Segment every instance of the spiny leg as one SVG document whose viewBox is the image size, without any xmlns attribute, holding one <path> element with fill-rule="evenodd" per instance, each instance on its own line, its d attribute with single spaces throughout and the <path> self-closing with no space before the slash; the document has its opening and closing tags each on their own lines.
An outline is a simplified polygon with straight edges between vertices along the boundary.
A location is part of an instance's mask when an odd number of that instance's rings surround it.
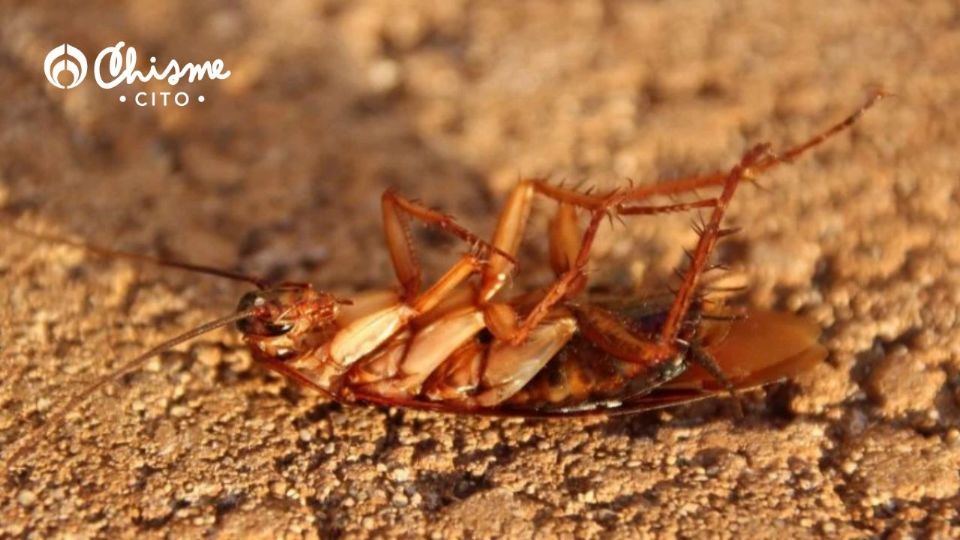
<svg viewBox="0 0 960 540">
<path fill-rule="evenodd" d="M 541 179 L 524 179 L 513 189 L 500 215 L 493 239 L 492 244 L 512 256 L 516 255 L 527 226 L 532 198 L 538 193 L 559 202 L 558 217 L 551 224 L 551 264 L 559 274 L 566 268 L 558 269 L 559 262 L 554 260 L 568 256 L 572 249 L 571 264 L 579 244 L 575 207 L 595 208 L 602 203 L 603 198 L 587 193 L 582 193 L 558 186 L 553 186 Z M 484 269 L 480 288 L 477 295 L 478 302 L 483 305 L 486 325 L 497 338 L 508 339 L 516 333 L 518 316 L 511 305 L 492 301 L 505 284 L 513 268 L 513 262 L 496 252 L 491 257 L 488 265 Z M 557 254 L 557 245 L 566 251 Z"/>
<path fill-rule="evenodd" d="M 586 287 L 586 268 L 594 241 L 601 222 L 620 201 L 620 194 L 616 192 L 606 197 L 604 203 L 591 211 L 591 218 L 580 242 L 579 249 L 572 261 L 572 266 L 562 273 L 547 290 L 544 296 L 533 308 L 522 323 L 514 324 L 515 328 L 506 335 L 502 332 L 496 336 L 517 345 L 524 341 L 532 329 L 536 327 L 557 303 L 568 297 L 576 295 Z M 650 215 L 667 212 L 674 212 L 690 208 L 713 206 L 719 203 L 714 198 L 681 205 L 672 205 L 644 207 L 644 214 Z M 564 260 L 570 260 L 570 253 L 564 253 Z M 562 246 L 557 249 L 567 249 Z M 565 219 L 571 219 L 569 215 Z"/>
<path fill-rule="evenodd" d="M 718 198 L 710 220 L 705 226 L 697 246 L 691 258 L 691 262 L 661 332 L 660 342 L 672 342 L 677 338 L 683 321 L 686 317 L 700 277 L 707 265 L 707 261 L 718 239 L 728 232 L 721 229 L 720 224 L 727 206 L 741 180 L 769 170 L 781 163 L 788 162 L 822 143 L 831 137 L 849 128 L 869 109 L 881 99 L 888 95 L 878 90 L 863 105 L 845 119 L 802 143 L 777 154 L 771 153 L 768 145 L 758 145 L 748 152 L 726 177 L 723 191 Z"/>
<path fill-rule="evenodd" d="M 708 208 L 716 206 L 717 202 L 717 198 L 708 198 L 684 203 L 656 206 L 628 206 L 630 207 L 621 206 L 617 208 L 617 215 L 651 215 L 676 212 L 680 212 L 697 209 Z"/>
<path fill-rule="evenodd" d="M 696 343 L 692 343 L 689 349 L 689 357 L 692 362 L 700 366 L 724 388 L 733 400 L 735 408 L 735 414 L 740 418 L 744 417 L 743 405 L 738 394 L 735 386 L 722 370 L 714 357 L 708 352 Z"/>
<path fill-rule="evenodd" d="M 590 246 L 584 243 L 592 243 L 595 236 L 595 230 L 602 218 L 611 215 L 611 208 L 619 206 L 618 201 L 622 200 L 623 192 L 614 192 L 607 196 L 605 203 L 596 206 L 592 212 L 590 225 L 595 229 L 591 234 L 585 234 L 580 238 L 579 226 L 574 206 L 568 203 L 561 203 L 549 225 L 550 255 L 551 267 L 559 278 L 570 272 L 575 272 L 579 263 L 581 278 L 586 278 L 582 271 L 588 259 Z M 716 206 L 716 198 L 711 198 L 682 203 L 663 205 L 635 206 L 616 212 L 616 215 L 654 215 L 685 211 Z M 586 286 L 585 282 L 576 287 L 579 291 Z"/>
<path fill-rule="evenodd" d="M 687 187 L 695 185 L 707 186 L 716 183 L 718 178 L 723 178 L 723 192 L 711 202 L 714 209 L 709 222 L 703 225 L 699 242 L 691 257 L 691 261 L 660 333 L 658 344 L 665 347 L 677 344 L 683 323 L 686 319 L 701 277 L 707 265 L 710 255 L 718 240 L 733 231 L 720 228 L 725 211 L 740 182 L 786 161 L 792 160 L 836 134 L 848 128 L 868 109 L 883 97 L 884 93 L 877 93 L 855 112 L 842 121 L 801 144 L 786 150 L 780 155 L 770 154 L 769 145 L 759 145 L 744 155 L 739 164 L 725 175 L 716 174 L 684 181 Z M 742 406 L 736 394 L 734 386 L 711 355 L 695 342 L 689 345 L 689 359 L 703 368 L 734 397 L 738 415 L 742 415 Z M 616 209 L 620 214 L 647 213 L 646 207 L 633 207 L 620 204 Z M 665 192 L 641 188 L 626 193 L 624 199 Z M 703 201 L 707 207 L 711 201 Z"/>
<path fill-rule="evenodd" d="M 648 185 L 635 186 L 624 191 L 624 199 L 617 209 L 619 213 L 623 213 L 630 203 L 656 196 L 670 196 L 695 191 L 699 189 L 723 186 L 727 177 L 727 171 L 717 171 L 707 174 L 680 178 Z M 788 163 L 832 137 L 850 127 L 868 110 L 889 94 L 878 90 L 870 96 L 858 109 L 841 121 L 801 143 L 776 153 L 774 157 L 764 158 L 751 168 L 758 175 L 771 169 L 782 163 Z"/>
<path fill-rule="evenodd" d="M 647 378 L 659 372 L 664 373 L 671 371 L 675 373 L 680 367 L 680 349 L 674 344 L 661 344 L 657 341 L 635 333 L 625 322 L 621 316 L 605 308 L 589 303 L 568 305 L 576 317 L 581 335 L 596 347 L 604 352 L 629 364 L 624 373 L 625 378 L 632 379 L 647 372 Z M 671 368 L 670 363 L 676 364 Z"/>
<path fill-rule="evenodd" d="M 853 126 L 863 114 L 882 99 L 890 95 L 881 90 L 875 92 L 855 111 L 844 119 L 825 130 L 815 135 L 804 142 L 770 156 L 754 166 L 754 171 L 759 174 L 768 170 L 781 163 L 791 162 L 807 151 L 819 145 L 835 135 Z"/>
<path fill-rule="evenodd" d="M 484 271 L 479 292 L 479 301 L 483 303 L 490 302 L 507 281 L 514 265 L 510 258 L 515 258 L 527 226 L 533 196 L 539 194 L 557 202 L 562 206 L 578 207 L 591 210 L 601 207 L 604 203 L 605 197 L 581 192 L 560 186 L 554 186 L 541 179 L 523 179 L 512 191 L 499 217 L 492 243 L 501 253 L 494 253 Z"/>
<path fill-rule="evenodd" d="M 683 281 L 672 304 L 660 333 L 659 342 L 665 344 L 672 343 L 676 341 L 691 304 L 700 279 L 713 249 L 723 232 L 720 226 L 727 207 L 742 180 L 754 173 L 752 167 L 769 154 L 769 144 L 764 144 L 753 147 L 728 174 L 722 193 L 717 199 L 709 221 L 704 225 L 702 234 L 692 255 L 690 265 L 684 275 Z"/>
<path fill-rule="evenodd" d="M 470 244 L 472 248 L 481 248 L 492 254 L 500 251 L 455 222 L 452 217 L 405 198 L 389 189 L 382 194 L 382 215 L 384 231 L 393 266 L 403 291 L 403 300 L 410 302 L 418 295 L 422 282 L 422 271 L 416 257 L 406 220 L 408 216 L 429 225 L 437 227 Z M 497 254 L 509 262 L 511 257 L 504 253 Z"/>
<path fill-rule="evenodd" d="M 617 190 L 604 195 L 592 194 L 550 184 L 542 179 L 524 179 L 513 189 L 501 214 L 491 244 L 500 251 L 492 255 L 484 271 L 479 294 L 479 301 L 483 303 L 491 301 L 508 279 L 513 263 L 510 258 L 515 258 L 528 222 L 530 208 L 533 197 L 538 194 L 558 202 L 558 210 L 550 225 L 551 266 L 559 276 L 569 270 L 580 250 L 580 236 L 575 209 L 580 208 L 593 213 L 604 213 L 622 202 L 624 194 L 629 194 L 631 190 Z M 650 215 L 660 213 L 681 211 L 711 205 L 710 201 L 700 201 L 692 203 L 647 207 L 633 207 L 624 215 L 637 214 Z M 700 186 L 679 189 L 675 192 L 690 191 Z"/>
<path fill-rule="evenodd" d="M 670 212 L 676 212 L 716 206 L 717 198 L 668 205 L 650 206 L 631 205 L 641 200 L 657 196 L 673 196 L 695 191 L 704 188 L 723 186 L 729 177 L 727 172 L 716 172 L 705 175 L 689 177 L 648 185 L 630 187 L 616 192 L 619 200 L 615 206 L 615 214 L 620 215 L 651 215 Z M 537 180 L 535 184 L 536 190 L 562 203 L 556 217 L 551 223 L 551 264 L 558 274 L 569 269 L 575 249 L 571 238 L 577 229 L 573 207 L 595 210 L 604 207 L 604 197 L 567 190 Z M 817 134 L 800 144 L 789 148 L 776 155 L 764 158 L 752 166 L 753 173 L 758 174 L 771 169 L 784 162 L 789 162 L 853 125 L 858 118 L 887 94 L 878 92 L 873 95 L 856 111 L 840 122 Z"/>
<path fill-rule="evenodd" d="M 574 280 L 581 278 L 598 225 L 612 207 L 620 215 L 645 215 L 696 208 L 714 207 L 711 221 L 706 224 L 681 288 L 669 312 L 659 339 L 651 342 L 624 337 L 633 337 L 623 326 L 606 326 L 608 331 L 615 328 L 622 329 L 600 337 L 613 348 L 639 365 L 653 366 L 666 371 L 672 354 L 678 351 L 678 337 L 682 323 L 686 317 L 700 276 L 706 267 L 709 256 L 718 239 L 729 232 L 719 228 L 723 215 L 740 181 L 753 174 L 768 170 L 785 159 L 770 155 L 768 146 L 761 145 L 748 152 L 737 166 L 727 174 L 720 173 L 687 179 L 681 182 L 631 189 L 600 198 L 588 194 L 563 200 L 557 216 L 551 224 L 551 262 L 555 270 L 562 269 L 563 273 L 523 322 L 509 336 L 496 336 L 514 345 L 524 342 L 528 334 L 549 312 L 550 308 L 569 294 L 574 293 Z M 721 184 L 724 190 L 718 198 L 664 206 L 628 206 L 624 203 L 656 195 L 673 194 Z M 785 152 L 786 158 L 792 159 L 853 124 L 858 117 L 883 95 L 878 93 L 858 111 L 840 123 L 804 143 Z M 695 344 L 690 344 L 690 360 L 702 366 L 722 385 L 736 397 L 732 384 L 712 358 Z M 576 256 L 572 256 L 570 232 L 576 230 L 574 205 L 591 209 L 591 220 Z M 737 400 L 738 415 L 743 413 Z M 584 280 L 576 285 L 582 288 Z M 516 324 L 515 315 L 511 323 Z"/>
<path fill-rule="evenodd" d="M 636 375 L 643 375 L 642 365 L 653 375 L 661 375 L 660 380 L 652 379 L 648 382 L 651 387 L 660 384 L 665 380 L 661 373 L 673 364 L 669 361 L 677 357 L 680 330 L 690 308 L 699 281 L 713 248 L 724 232 L 720 227 L 726 209 L 741 181 L 753 173 L 751 167 L 769 154 L 769 145 L 758 145 L 746 153 L 742 159 L 727 175 L 722 192 L 718 198 L 710 200 L 714 208 L 709 222 L 704 225 L 697 247 L 691 257 L 691 262 L 669 311 L 658 339 L 653 341 L 642 340 L 637 338 L 619 324 L 612 315 L 597 309 L 587 310 L 575 308 L 585 336 L 593 343 L 614 356 L 638 366 Z M 737 404 L 737 414 L 742 417 L 742 409 L 733 385 L 719 367 L 713 358 L 695 343 L 691 343 L 688 348 L 688 359 L 705 369 L 732 394 Z"/>
<path fill-rule="evenodd" d="M 502 340 L 508 332 L 512 343 L 522 342 L 531 329 L 546 315 L 550 308 L 566 296 L 585 286 L 583 271 L 599 222 L 612 209 L 617 215 L 647 215 L 713 206 L 717 222 L 711 235 L 703 234 L 697 252 L 703 250 L 708 255 L 719 237 L 729 232 L 719 229 L 719 221 L 741 177 L 731 184 L 732 171 L 727 174 L 719 172 L 647 186 L 634 187 L 601 196 L 578 192 L 549 184 L 542 180 L 526 180 L 515 190 L 500 220 L 494 245 L 505 248 L 511 255 L 515 254 L 528 217 L 530 200 L 535 190 L 562 203 L 555 223 L 551 225 L 551 263 L 555 269 L 565 269 L 521 325 L 517 326 L 516 315 L 509 309 L 491 310 L 491 329 Z M 877 91 L 856 111 L 840 122 L 800 144 L 783 151 L 781 156 L 770 155 L 768 147 L 761 150 L 766 156 L 754 156 L 750 164 L 751 174 L 758 174 L 799 156 L 853 125 L 860 116 L 887 94 Z M 701 257 L 696 274 L 688 271 L 684 285 L 692 281 L 693 289 L 681 287 L 661 334 L 661 342 L 671 341 L 667 336 L 675 339 L 688 310 L 699 276 L 706 266 L 706 257 Z M 724 193 L 718 198 L 661 206 L 630 206 L 629 203 L 655 196 L 673 195 L 724 185 Z M 508 265 L 506 261 L 499 261 L 485 268 L 480 301 L 489 301 L 506 279 Z M 581 243 L 574 265 L 570 266 L 573 252 L 570 231 L 575 231 L 575 212 L 562 208 L 564 204 L 591 210 L 591 221 Z"/>
<path fill-rule="evenodd" d="M 551 266 L 557 276 L 561 276 L 573 267 L 580 251 L 580 233 L 574 206 L 568 203 L 561 203 L 549 225 L 550 253 L 550 260 Z M 665 205 L 655 205 L 623 207 L 617 203 L 616 215 L 654 215 L 686 211 L 712 207 L 717 203 L 715 197 L 688 202 Z M 612 201 L 618 197 L 622 198 L 625 192 L 616 192 L 610 195 Z"/>
<path fill-rule="evenodd" d="M 583 193 L 560 186 L 551 185 L 540 179 L 529 179 L 521 182 L 512 192 L 499 219 L 492 245 L 512 255 L 516 254 L 528 220 L 531 201 L 535 194 L 540 194 L 559 202 L 557 212 L 550 224 L 550 257 L 551 265 L 558 277 L 522 323 L 518 323 L 518 317 L 512 306 L 491 301 L 506 281 L 511 263 L 495 253 L 483 272 L 483 279 L 478 299 L 485 307 L 485 316 L 488 328 L 497 338 L 520 344 L 558 302 L 581 291 L 586 285 L 585 269 L 591 248 L 601 221 L 610 214 L 623 200 L 624 191 L 616 191 L 603 195 Z M 630 208 L 627 215 L 652 215 L 712 206 L 716 204 L 715 198 L 686 203 L 657 206 L 636 206 Z M 590 211 L 590 223 L 581 238 L 577 221 L 576 207 Z"/>
</svg>

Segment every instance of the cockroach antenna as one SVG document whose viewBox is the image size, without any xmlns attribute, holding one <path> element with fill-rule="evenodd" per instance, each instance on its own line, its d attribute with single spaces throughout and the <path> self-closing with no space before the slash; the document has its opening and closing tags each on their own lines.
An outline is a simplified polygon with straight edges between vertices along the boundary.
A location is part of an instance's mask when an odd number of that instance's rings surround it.
<svg viewBox="0 0 960 540">
<path fill-rule="evenodd" d="M 266 289 L 271 285 L 269 281 L 258 277 L 219 268 L 179 261 L 167 260 L 162 258 L 111 249 L 55 235 L 26 230 L 13 224 L 9 219 L 5 218 L 0 221 L 6 229 L 15 234 L 41 241 L 75 247 L 97 256 L 122 259 L 165 267 L 175 268 L 197 273 L 210 275 L 252 284 L 262 290 Z"/>
<path fill-rule="evenodd" d="M 3 459 L 3 469 L 9 471 L 29 448 L 34 448 L 38 440 L 62 424 L 66 416 L 87 400 L 97 391 L 105 386 L 139 370 L 147 361 L 179 345 L 202 335 L 240 320 L 260 314 L 261 308 L 253 308 L 208 322 L 161 343 L 127 362 L 112 372 L 103 376 L 70 398 L 42 424 L 18 440 L 14 441 L 7 457 Z"/>
</svg>

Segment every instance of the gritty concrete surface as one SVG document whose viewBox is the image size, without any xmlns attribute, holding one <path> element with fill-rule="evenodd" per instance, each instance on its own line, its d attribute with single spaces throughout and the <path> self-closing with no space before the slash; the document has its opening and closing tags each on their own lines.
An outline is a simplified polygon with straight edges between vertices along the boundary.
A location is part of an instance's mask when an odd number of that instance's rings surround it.
<svg viewBox="0 0 960 540">
<path fill-rule="evenodd" d="M 379 193 L 389 185 L 454 214 L 470 227 L 487 234 L 504 195 L 519 174 L 545 174 L 612 187 L 628 176 L 642 182 L 729 166 L 754 142 L 793 142 L 850 112 L 877 86 L 895 93 L 849 134 L 738 194 L 728 220 L 745 228 L 718 255 L 749 277 L 751 302 L 805 314 L 823 326 L 829 360 L 797 381 L 750 394 L 742 422 L 723 401 L 634 416 L 552 422 L 490 419 L 334 406 L 254 365 L 231 330 L 218 331 L 162 356 L 83 406 L 1 478 L 0 535 L 7 537 L 555 537 L 957 537 L 960 533 L 960 254 L 960 137 L 960 14 L 954 2 L 764 1 L 362 1 L 182 2 L 3 2 L 0 12 L 0 207 L 21 226 L 129 250 L 311 281 L 323 288 L 346 292 L 393 283 L 379 231 Z M 158 341 L 232 310 L 244 287 L 210 278 L 98 259 L 76 249 L 32 241 L 0 229 L 0 356 L 0 444 L 7 448 L 86 383 Z M 93 52 L 121 40 L 159 58 L 193 62 L 221 56 L 233 75 L 187 88 L 207 100 L 186 107 L 140 108 L 88 82 L 68 92 L 51 87 L 41 73 L 45 53 L 62 41 Z M 686 217 L 670 217 L 603 231 L 592 275 L 597 281 L 641 289 L 661 287 L 694 238 Z M 434 274 L 458 254 L 459 246 L 427 233 L 422 256 Z M 525 280 L 544 281 L 542 233 L 530 233 Z M 532 224 L 541 231 L 548 206 L 539 204 Z"/>
</svg>

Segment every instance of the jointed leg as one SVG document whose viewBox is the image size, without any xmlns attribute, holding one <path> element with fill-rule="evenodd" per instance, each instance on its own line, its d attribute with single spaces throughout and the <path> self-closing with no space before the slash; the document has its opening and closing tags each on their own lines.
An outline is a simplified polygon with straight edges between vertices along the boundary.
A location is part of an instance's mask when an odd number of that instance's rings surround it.
<svg viewBox="0 0 960 540">
<path fill-rule="evenodd" d="M 781 155 L 771 154 L 769 144 L 756 146 L 743 157 L 738 165 L 732 169 L 726 177 L 721 195 L 717 198 L 710 221 L 705 226 L 681 285 L 660 334 L 660 343 L 674 342 L 679 334 L 682 323 L 685 319 L 702 273 L 706 267 L 710 255 L 716 243 L 725 233 L 720 227 L 726 208 L 741 180 L 769 170 L 778 164 L 795 158 L 826 140 L 830 137 L 848 128 L 868 109 L 886 95 L 879 91 L 856 111 L 845 119 L 805 142 L 787 150 Z"/>
<path fill-rule="evenodd" d="M 597 222 L 604 214 L 603 208 L 609 207 L 609 197 L 601 197 L 550 185 L 539 179 L 530 179 L 522 181 L 514 188 L 499 218 L 493 241 L 493 245 L 514 257 L 517 252 L 526 227 L 533 196 L 538 193 L 555 200 L 559 203 L 557 214 L 550 226 L 551 264 L 557 274 L 562 276 L 544 299 L 551 306 L 558 302 L 581 274 L 569 271 L 575 266 L 580 248 L 579 234 L 575 206 L 593 210 Z M 518 343 L 527 337 L 536 323 L 526 324 L 516 340 L 519 329 L 517 312 L 508 304 L 493 302 L 495 296 L 506 282 L 513 268 L 511 263 L 503 256 L 495 253 L 483 271 L 483 277 L 477 300 L 483 305 L 487 327 L 496 337 Z M 597 223 L 589 234 L 591 240 L 596 231 Z M 544 315 L 537 314 L 536 322 L 540 321 Z"/>
<path fill-rule="evenodd" d="M 567 203 L 560 203 L 554 216 L 549 223 L 549 252 L 551 268 L 558 277 L 574 267 L 579 249 L 581 234 L 576 213 L 575 207 Z"/>
<path fill-rule="evenodd" d="M 478 257 L 472 254 L 466 254 L 460 259 L 426 291 L 410 301 L 411 306 L 419 314 L 424 314 L 435 307 L 471 275 L 479 270 L 483 263 Z"/>
<path fill-rule="evenodd" d="M 428 225 L 436 226 L 475 247 L 484 248 L 490 256 L 499 250 L 456 223 L 452 217 L 409 200 L 388 189 L 382 196 L 382 215 L 384 231 L 393 266 L 403 291 L 403 299 L 408 302 L 417 296 L 422 282 L 422 272 L 414 251 L 406 218 L 412 217 Z M 498 254 L 500 258 L 506 254 Z M 509 261 L 508 257 L 503 259 Z"/>
<path fill-rule="evenodd" d="M 527 224 L 534 188 L 532 182 L 524 180 L 520 182 L 512 191 L 499 217 L 492 241 L 493 245 L 515 258 Z M 499 291 L 506 282 L 514 268 L 514 264 L 504 256 L 497 253 L 491 256 L 487 266 L 483 270 L 480 289 L 478 293 L 478 302 L 485 303 L 490 301 Z"/>
<path fill-rule="evenodd" d="M 619 203 L 619 194 L 615 193 L 607 197 L 606 202 L 591 211 L 591 218 L 581 240 L 575 256 L 570 252 L 570 241 L 558 234 L 554 238 L 562 239 L 562 245 L 558 245 L 550 251 L 560 253 L 557 257 L 557 267 L 569 266 L 548 289 L 544 296 L 522 322 L 515 326 L 515 330 L 506 335 L 502 333 L 496 336 L 516 344 L 523 342 L 532 330 L 537 326 L 556 304 L 565 298 L 576 295 L 586 287 L 586 267 L 589 261 L 590 252 L 600 224 L 607 215 L 609 210 Z M 718 205 L 716 198 L 679 205 L 671 205 L 642 207 L 642 213 L 648 215 Z M 557 220 L 567 220 L 574 219 L 569 212 L 558 216 Z M 552 228 L 564 228 L 564 224 L 556 224 Z"/>
<path fill-rule="evenodd" d="M 743 418 L 743 407 L 735 386 L 722 370 L 713 356 L 703 348 L 696 344 L 691 344 L 689 351 L 689 357 L 691 361 L 706 370 L 730 395 L 735 405 L 736 415 Z"/>
<path fill-rule="evenodd" d="M 765 144 L 752 148 L 728 174 L 722 193 L 716 201 L 711 217 L 705 226 L 692 256 L 691 261 L 660 333 L 659 341 L 663 344 L 674 343 L 679 335 L 682 323 L 686 317 L 695 293 L 700 278 L 715 245 L 722 235 L 721 224 L 726 209 L 741 181 L 755 172 L 753 167 L 761 163 L 769 153 L 769 145 Z"/>
<path fill-rule="evenodd" d="M 619 215 L 651 215 L 676 212 L 713 207 L 717 205 L 717 198 L 708 198 L 689 202 L 658 206 L 642 206 L 620 207 L 616 210 Z"/>
<path fill-rule="evenodd" d="M 515 259 L 527 225 L 531 205 L 534 195 L 539 194 L 554 200 L 560 204 L 562 211 L 571 214 L 575 222 L 574 206 L 590 210 L 604 206 L 605 197 L 580 192 L 559 186 L 552 185 L 541 179 L 524 179 L 513 189 L 499 218 L 492 243 L 501 253 L 495 253 L 484 270 L 478 300 L 483 303 L 490 302 L 507 281 L 514 265 L 507 256 Z"/>
<path fill-rule="evenodd" d="M 499 221 L 493 245 L 512 256 L 516 254 L 528 218 L 530 201 L 535 193 L 540 193 L 561 203 L 550 230 L 551 246 L 551 264 L 559 277 L 522 323 L 517 324 L 517 317 L 506 309 L 491 309 L 488 315 L 490 327 L 498 337 L 519 344 L 559 301 L 578 292 L 586 285 L 584 272 L 599 223 L 611 211 L 621 215 L 648 215 L 710 207 L 714 208 L 710 222 L 706 225 L 683 283 L 661 332 L 660 344 L 671 343 L 677 338 L 702 272 L 717 240 L 726 233 L 720 226 L 725 209 L 742 179 L 768 170 L 785 161 L 791 160 L 852 125 L 862 114 L 886 94 L 878 92 L 854 113 L 839 123 L 801 144 L 788 149 L 780 157 L 770 154 L 768 146 L 760 146 L 747 153 L 738 165 L 728 173 L 717 173 L 646 186 L 633 187 L 601 196 L 579 192 L 548 184 L 541 180 L 525 180 L 514 191 Z M 678 194 L 715 186 L 724 186 L 720 197 L 690 202 L 658 206 L 638 206 L 629 204 L 653 196 Z M 505 281 L 509 267 L 507 260 L 494 261 L 485 269 L 480 297 L 481 302 L 489 302 Z M 577 230 L 575 207 L 583 208 L 591 212 L 591 220 L 575 253 L 573 239 Z"/>
<path fill-rule="evenodd" d="M 516 254 L 525 229 L 533 196 L 538 193 L 559 202 L 557 213 L 550 223 L 550 257 L 551 265 L 558 277 L 521 324 L 517 315 L 509 305 L 492 302 L 493 298 L 507 280 L 512 264 L 497 252 L 483 271 L 483 278 L 478 300 L 485 305 L 485 314 L 488 328 L 497 338 L 520 344 L 558 302 L 583 290 L 587 284 L 585 271 L 591 248 L 600 224 L 605 217 L 623 201 L 624 192 L 617 191 L 604 195 L 584 193 L 548 184 L 540 179 L 523 180 L 512 192 L 498 222 L 493 245 L 511 256 Z M 715 198 L 687 203 L 656 206 L 636 206 L 623 210 L 626 215 L 650 215 L 708 207 L 716 204 Z M 581 238 L 576 213 L 577 207 L 589 210 L 591 218 L 587 228 Z"/>
<path fill-rule="evenodd" d="M 660 346 L 671 346 L 679 331 L 679 324 L 686 315 L 697 281 L 705 266 L 710 253 L 721 233 L 720 224 L 725 210 L 737 187 L 752 165 L 768 153 L 769 147 L 765 145 L 751 150 L 728 175 L 720 197 L 687 203 L 661 206 L 636 207 L 631 211 L 636 214 L 653 214 L 713 206 L 714 210 L 710 221 L 706 226 L 685 279 L 670 312 L 659 342 Z M 522 343 L 529 333 L 548 314 L 550 309 L 564 298 L 578 293 L 585 285 L 585 270 L 595 236 L 601 222 L 610 208 L 616 207 L 622 200 L 622 194 L 614 193 L 606 198 L 606 203 L 592 210 L 590 222 L 584 234 L 573 266 L 561 275 L 547 291 L 544 297 L 506 339 L 515 344 Z"/>
<path fill-rule="evenodd" d="M 627 204 L 655 196 L 664 196 L 677 195 L 704 188 L 719 187 L 723 185 L 727 177 L 727 171 L 717 171 L 708 174 L 675 179 L 650 185 L 637 186 L 624 191 L 624 199 L 617 209 L 619 213 L 624 213 Z M 771 169 L 782 163 L 791 162 L 806 152 L 853 125 L 859 118 L 863 114 L 880 100 L 888 95 L 879 90 L 872 95 L 868 99 L 860 108 L 840 122 L 821 132 L 811 137 L 802 143 L 776 153 L 772 156 L 762 159 L 752 167 L 753 172 L 758 175 Z"/>
<path fill-rule="evenodd" d="M 528 221 L 531 203 L 534 196 L 539 194 L 558 202 L 558 211 L 550 225 L 551 264 L 558 276 L 568 270 L 580 249 L 579 227 L 576 217 L 576 208 L 588 210 L 593 215 L 599 213 L 601 217 L 614 208 L 622 206 L 626 196 L 636 201 L 635 191 L 641 189 L 619 190 L 602 195 L 581 192 L 560 186 L 552 185 L 541 179 L 527 179 L 520 182 L 511 193 L 498 221 L 492 244 L 499 251 L 493 254 L 484 270 L 479 296 L 481 302 L 490 302 L 507 280 L 513 268 L 512 258 L 516 257 Z M 625 215 L 648 215 L 706 207 L 714 204 L 709 200 L 660 206 L 634 206 L 617 211 Z M 670 193 L 678 193 L 704 187 L 695 182 L 689 187 L 672 188 Z"/>
<path fill-rule="evenodd" d="M 626 328 L 616 315 L 606 310 L 589 304 L 571 307 L 577 317 L 579 330 L 594 346 L 631 365 L 625 375 L 630 379 L 645 377 L 644 389 L 657 386 L 675 375 L 683 366 L 676 361 L 682 344 L 677 340 L 681 322 L 685 319 L 699 278 L 714 246 L 721 235 L 720 225 L 726 209 L 740 182 L 752 173 L 752 167 L 768 154 L 768 145 L 761 145 L 748 152 L 726 177 L 724 189 L 719 198 L 696 202 L 693 207 L 714 206 L 710 220 L 705 226 L 684 281 L 670 309 L 659 339 L 653 340 L 639 338 Z M 583 269 L 596 227 L 604 212 L 596 212 L 593 217 L 584 239 L 574 267 L 562 276 L 539 305 L 533 310 L 515 334 L 514 339 L 522 341 L 529 330 L 536 325 L 549 309 L 549 301 L 557 301 L 564 296 L 565 280 L 572 274 Z M 719 368 L 713 358 L 695 343 L 690 343 L 688 359 L 704 368 L 736 398 L 734 386 Z M 645 207 L 644 213 L 654 213 L 658 207 Z M 668 212 L 672 207 L 663 207 Z"/>
</svg>

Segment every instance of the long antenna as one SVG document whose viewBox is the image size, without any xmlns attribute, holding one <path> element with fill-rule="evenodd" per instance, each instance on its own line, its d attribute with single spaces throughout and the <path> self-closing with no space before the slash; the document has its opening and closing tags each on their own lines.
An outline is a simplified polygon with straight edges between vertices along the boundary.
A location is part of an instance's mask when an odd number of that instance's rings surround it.
<svg viewBox="0 0 960 540">
<path fill-rule="evenodd" d="M 157 257 L 126 252 L 89 244 L 54 235 L 25 230 L 8 222 L 4 226 L 15 234 L 47 242 L 60 244 L 82 249 L 92 254 L 109 258 L 118 258 L 147 263 L 164 267 L 169 267 L 250 283 L 262 290 L 267 288 L 269 284 L 267 280 L 257 277 L 219 268 L 179 261 L 167 260 Z"/>
<path fill-rule="evenodd" d="M 259 309 L 255 308 L 224 317 L 208 322 L 161 343 L 138 356 L 128 361 L 111 373 L 102 377 L 73 396 L 43 424 L 12 444 L 13 449 L 4 461 L 4 469 L 8 471 L 21 456 L 29 449 L 34 448 L 39 438 L 61 425 L 68 414 L 98 390 L 110 383 L 138 370 L 150 359 L 176 346 L 216 329 L 259 313 Z"/>
</svg>

